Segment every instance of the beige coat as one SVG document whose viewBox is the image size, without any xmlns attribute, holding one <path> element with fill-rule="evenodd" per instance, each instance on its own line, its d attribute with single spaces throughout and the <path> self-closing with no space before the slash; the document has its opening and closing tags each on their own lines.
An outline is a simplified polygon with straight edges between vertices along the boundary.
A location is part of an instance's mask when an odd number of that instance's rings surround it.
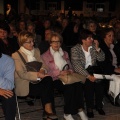
<svg viewBox="0 0 120 120">
<path fill-rule="evenodd" d="M 32 80 L 36 81 L 37 79 L 37 73 L 35 72 L 27 72 L 27 70 L 25 66 L 17 52 L 16 52 L 12 54 L 12 58 L 14 59 L 15 63 L 15 92 L 17 96 L 27 96 L 29 92 L 29 83 L 31 80 L 34 81 Z M 45 68 L 46 70 L 46 67 L 43 62 L 40 56 L 40 52 L 38 48 L 37 50 L 35 47 L 35 52 L 34 56 L 36 59 L 38 61 L 43 63 L 42 68 Z M 28 62 L 27 57 L 26 55 L 19 50 L 19 51 L 22 55 L 26 61 L 27 62 Z"/>
</svg>

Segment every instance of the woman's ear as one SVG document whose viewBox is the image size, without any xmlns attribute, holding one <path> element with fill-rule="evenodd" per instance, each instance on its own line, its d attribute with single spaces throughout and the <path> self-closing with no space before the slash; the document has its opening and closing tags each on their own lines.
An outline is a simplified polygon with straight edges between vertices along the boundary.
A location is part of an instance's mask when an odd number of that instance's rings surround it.
<svg viewBox="0 0 120 120">
<path fill-rule="evenodd" d="M 84 44 L 86 40 L 84 39 L 82 39 L 82 44 Z"/>
</svg>

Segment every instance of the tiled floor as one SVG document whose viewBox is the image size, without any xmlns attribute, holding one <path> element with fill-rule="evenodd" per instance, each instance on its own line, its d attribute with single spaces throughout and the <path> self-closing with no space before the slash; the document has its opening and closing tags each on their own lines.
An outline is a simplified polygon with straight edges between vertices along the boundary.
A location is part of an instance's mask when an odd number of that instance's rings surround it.
<svg viewBox="0 0 120 120">
<path fill-rule="evenodd" d="M 28 106 L 27 103 L 19 103 L 19 106 L 21 114 L 21 120 L 42 120 L 42 111 L 41 102 L 38 100 L 36 101 L 34 106 Z M 117 107 L 113 106 L 109 103 L 105 101 L 104 102 L 104 109 L 106 113 L 106 115 L 104 116 L 99 115 L 95 109 L 94 111 L 95 117 L 91 119 L 88 120 L 120 120 L 120 107 Z M 56 98 L 56 106 L 57 106 L 56 108 L 57 114 L 59 118 L 58 120 L 63 120 L 63 106 L 60 105 L 63 105 L 63 98 Z M 0 109 L 0 120 L 4 120 L 4 118 L 1 118 L 2 115 L 3 117 L 2 110 Z M 76 119 L 74 120 L 82 120 L 76 115 L 72 116 Z M 25 114 L 23 113 L 27 111 L 29 113 L 25 113 Z M 17 120 L 19 120 L 18 118 L 18 114 L 17 116 Z M 30 111 L 34 111 L 35 112 L 30 112 Z"/>
</svg>

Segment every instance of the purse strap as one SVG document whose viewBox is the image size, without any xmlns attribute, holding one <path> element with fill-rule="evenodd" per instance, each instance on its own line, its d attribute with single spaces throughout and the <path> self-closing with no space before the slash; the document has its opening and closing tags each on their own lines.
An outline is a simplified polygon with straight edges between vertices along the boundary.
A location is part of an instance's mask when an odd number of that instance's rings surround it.
<svg viewBox="0 0 120 120">
<path fill-rule="evenodd" d="M 70 69 L 69 64 L 66 64 L 63 68 L 62 70 L 65 70 L 66 66 L 69 70 L 69 67 Z"/>
<path fill-rule="evenodd" d="M 25 65 L 26 63 L 26 62 L 24 58 L 18 50 L 17 52 L 22 60 Z"/>
</svg>

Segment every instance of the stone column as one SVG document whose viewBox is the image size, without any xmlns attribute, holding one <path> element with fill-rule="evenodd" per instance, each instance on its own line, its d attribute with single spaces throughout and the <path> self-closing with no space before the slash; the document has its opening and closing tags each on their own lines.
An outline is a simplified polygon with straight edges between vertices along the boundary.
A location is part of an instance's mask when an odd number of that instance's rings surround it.
<svg viewBox="0 0 120 120">
<path fill-rule="evenodd" d="M 116 7 L 115 14 L 117 18 L 120 18 L 120 1 L 118 0 L 116 2 Z"/>
<path fill-rule="evenodd" d="M 40 10 L 45 10 L 45 2 L 46 1 L 42 0 L 40 2 Z"/>
<path fill-rule="evenodd" d="M 64 9 L 65 4 L 64 1 L 61 1 L 61 12 L 65 14 L 65 7 Z"/>
<path fill-rule="evenodd" d="M 4 14 L 4 0 L 0 0 L 0 14 Z"/>
<path fill-rule="evenodd" d="M 26 9 L 24 0 L 18 0 L 18 13 L 26 13 Z"/>
</svg>

